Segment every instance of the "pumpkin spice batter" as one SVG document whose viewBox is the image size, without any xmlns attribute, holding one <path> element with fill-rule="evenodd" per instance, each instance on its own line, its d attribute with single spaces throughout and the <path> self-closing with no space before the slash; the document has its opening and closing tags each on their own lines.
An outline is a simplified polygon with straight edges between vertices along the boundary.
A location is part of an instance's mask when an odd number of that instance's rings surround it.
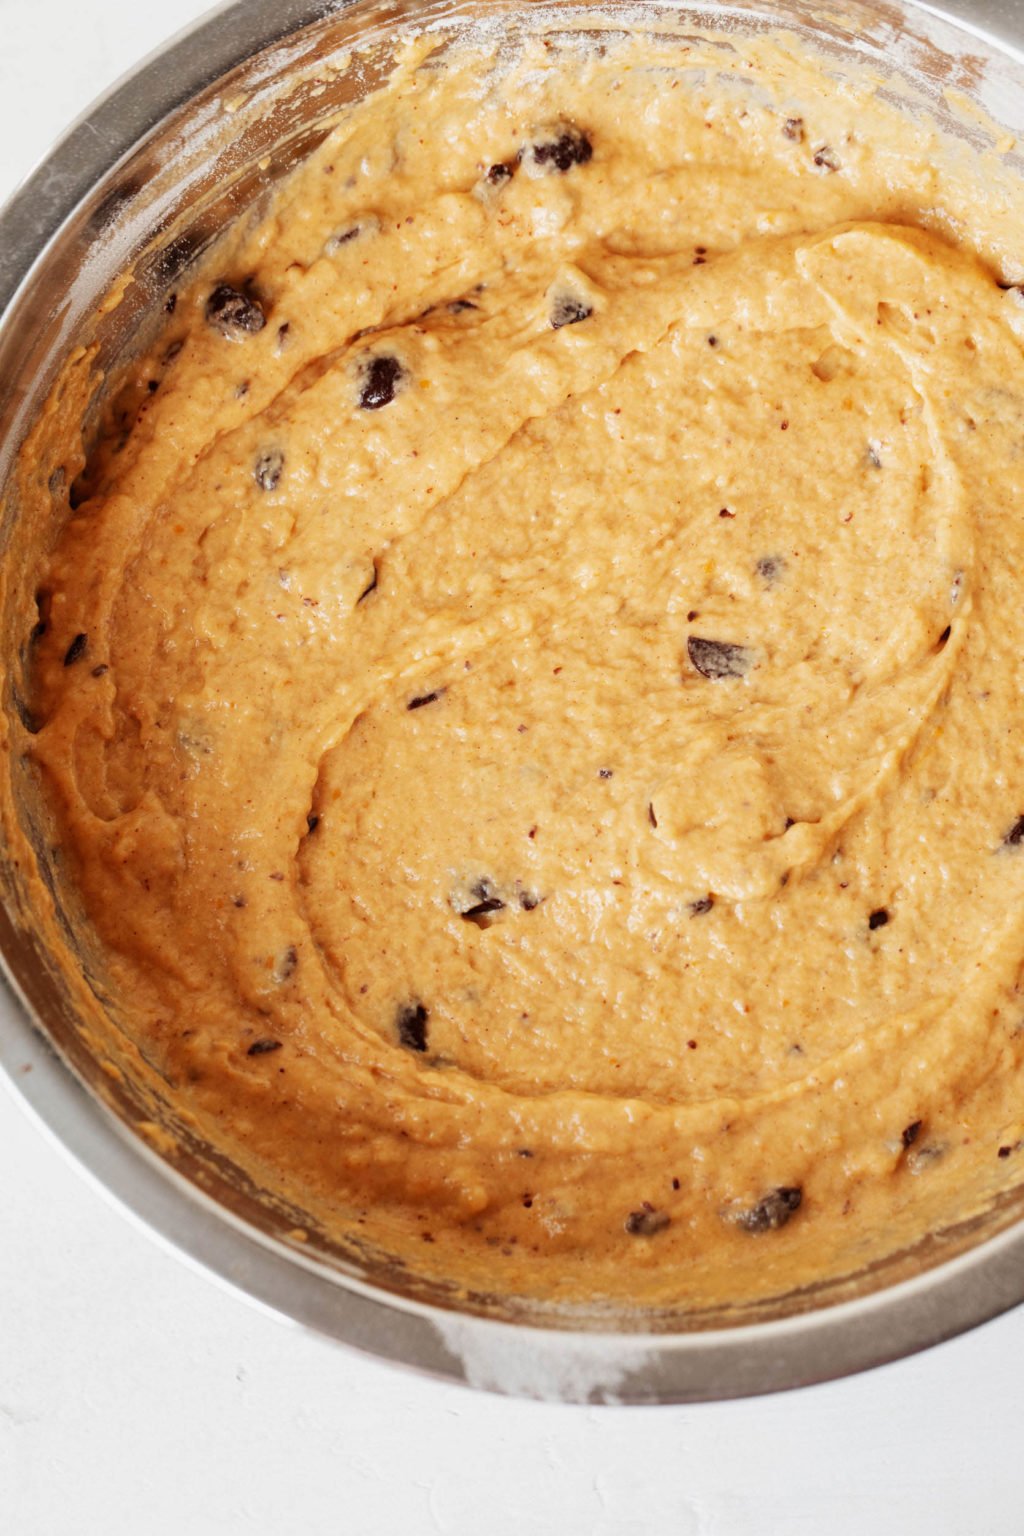
<svg viewBox="0 0 1024 1536">
<path fill-rule="evenodd" d="M 824 84 L 794 108 L 754 52 L 609 33 L 604 46 L 528 37 L 512 50 L 481 41 L 440 55 L 436 37 L 404 44 L 398 69 L 169 303 L 165 334 L 118 394 L 41 587 L 33 654 L 32 734 L 13 728 L 42 775 L 75 891 L 100 942 L 122 1026 L 203 1132 L 330 1229 L 353 1228 L 416 1268 L 466 1287 L 537 1297 L 699 1305 L 761 1296 L 852 1269 L 966 1210 L 1007 1173 L 1023 1132 L 1024 771 L 1015 706 L 1024 633 L 1024 419 L 1019 296 L 944 213 L 925 134 L 890 140 Z"/>
</svg>

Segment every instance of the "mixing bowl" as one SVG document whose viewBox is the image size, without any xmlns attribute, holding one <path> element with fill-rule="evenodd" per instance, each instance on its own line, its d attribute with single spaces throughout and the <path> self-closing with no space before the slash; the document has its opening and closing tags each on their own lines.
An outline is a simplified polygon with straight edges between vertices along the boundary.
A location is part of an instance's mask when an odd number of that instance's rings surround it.
<svg viewBox="0 0 1024 1536">
<path fill-rule="evenodd" d="M 9 1086 L 94 1180 L 172 1247 L 275 1311 L 339 1340 L 420 1370 L 500 1391 L 571 1401 L 668 1402 L 750 1395 L 833 1377 L 912 1352 L 983 1321 L 1024 1300 L 1024 1189 L 1006 1189 L 984 1212 L 866 1270 L 742 1309 L 650 1315 L 517 1303 L 492 1295 L 461 1303 L 377 1255 L 312 1239 L 298 1209 L 284 1209 L 213 1148 L 186 1133 L 122 1078 L 104 1071 L 83 1031 L 59 966 L 33 924 L 33 897 L 13 859 L 0 866 L 0 953 L 8 989 L 0 997 L 0 1060 Z M 0 489 L 8 482 L 17 451 L 72 348 L 96 348 L 96 368 L 108 377 L 151 336 L 168 292 L 223 228 L 318 144 L 341 111 L 386 76 L 389 39 L 400 26 L 459 28 L 517 8 L 480 0 L 461 5 L 400 0 L 238 0 L 221 8 L 137 69 L 71 129 L 0 215 Z M 1011 138 L 1024 129 L 1024 15 L 1011 0 L 963 0 L 956 15 L 910 0 L 790 0 L 692 5 L 663 6 L 691 27 L 759 32 L 783 27 L 828 55 L 836 72 L 872 70 L 897 100 L 908 86 L 944 132 L 983 149 L 995 124 Z M 17 496 L 8 490 L 1 536 L 6 555 L 19 531 Z M 555 24 L 583 6 L 518 7 L 535 23 Z M 8 656 L 14 647 L 9 583 L 1 622 Z M 659 8 L 602 7 L 649 23 Z M 1024 176 L 1024 157 L 1003 145 L 1003 162 Z M 5 709 L 23 708 L 10 681 Z"/>
</svg>

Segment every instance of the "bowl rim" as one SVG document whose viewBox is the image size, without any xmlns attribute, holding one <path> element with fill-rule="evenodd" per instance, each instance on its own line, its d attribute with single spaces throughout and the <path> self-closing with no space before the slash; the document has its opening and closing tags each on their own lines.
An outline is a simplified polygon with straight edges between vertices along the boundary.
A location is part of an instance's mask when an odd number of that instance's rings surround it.
<svg viewBox="0 0 1024 1536">
<path fill-rule="evenodd" d="M 964 1251 L 883 1288 L 774 1320 L 680 1333 L 586 1331 L 512 1323 L 445 1309 L 384 1290 L 332 1269 L 246 1224 L 178 1172 L 91 1092 L 45 1034 L 4 958 L 0 955 L 0 1081 L 45 1134 L 103 1196 L 176 1256 L 267 1310 L 375 1357 L 471 1386 L 554 1401 L 637 1403 L 692 1402 L 763 1394 L 841 1377 L 909 1355 L 992 1319 L 1024 1301 L 1024 1222 L 1019 1221 Z M 227 0 L 143 59 L 81 114 L 0 209 L 0 325 L 84 198 L 166 118 L 247 59 L 302 28 L 345 12 L 356 0 Z M 1024 64 L 1024 12 L 1013 12 L 1014 0 L 961 0 L 958 12 L 916 0 L 900 0 L 905 11 L 936 18 Z M 715 10 L 715 0 L 672 6 L 666 8 Z"/>
</svg>

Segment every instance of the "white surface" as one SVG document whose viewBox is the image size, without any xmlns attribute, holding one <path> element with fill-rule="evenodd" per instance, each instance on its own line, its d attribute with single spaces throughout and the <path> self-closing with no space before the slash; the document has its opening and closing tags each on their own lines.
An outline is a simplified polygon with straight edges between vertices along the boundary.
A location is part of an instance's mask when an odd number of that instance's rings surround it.
<svg viewBox="0 0 1024 1536">
<path fill-rule="evenodd" d="M 1020 1446 L 1024 1309 L 932 1353 L 857 1379 L 771 1399 L 684 1409 L 580 1409 L 501 1400 L 427 1382 L 351 1354 L 263 1315 L 166 1255 L 104 1203 L 0 1092 L 0 1531 L 15 1536 L 230 1536 L 236 1533 L 301 1536 L 851 1536 L 1023 1536 L 1024 1476 Z M 31 166 L 64 124 L 132 62 L 206 8 L 193 0 L 0 0 L 0 199 Z"/>
</svg>

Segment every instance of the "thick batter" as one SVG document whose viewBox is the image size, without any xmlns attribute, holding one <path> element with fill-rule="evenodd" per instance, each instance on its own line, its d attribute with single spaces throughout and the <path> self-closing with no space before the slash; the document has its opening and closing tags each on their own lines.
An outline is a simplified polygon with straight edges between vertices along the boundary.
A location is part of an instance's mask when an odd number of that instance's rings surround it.
<svg viewBox="0 0 1024 1536">
<path fill-rule="evenodd" d="M 166 333 L 117 398 L 41 587 L 26 749 L 42 773 L 74 888 L 103 947 L 118 1018 L 201 1130 L 331 1231 L 355 1227 L 380 1248 L 465 1287 L 536 1296 L 704 1304 L 849 1271 L 967 1209 L 1023 1156 L 1024 772 L 1018 694 L 1024 638 L 1024 413 L 1020 303 L 943 211 L 925 134 L 873 138 L 841 91 L 787 103 L 751 54 L 608 35 L 603 46 L 537 39 L 518 50 L 409 44 L 390 84 L 355 112 L 193 284 L 169 296 Z"/>
</svg>

